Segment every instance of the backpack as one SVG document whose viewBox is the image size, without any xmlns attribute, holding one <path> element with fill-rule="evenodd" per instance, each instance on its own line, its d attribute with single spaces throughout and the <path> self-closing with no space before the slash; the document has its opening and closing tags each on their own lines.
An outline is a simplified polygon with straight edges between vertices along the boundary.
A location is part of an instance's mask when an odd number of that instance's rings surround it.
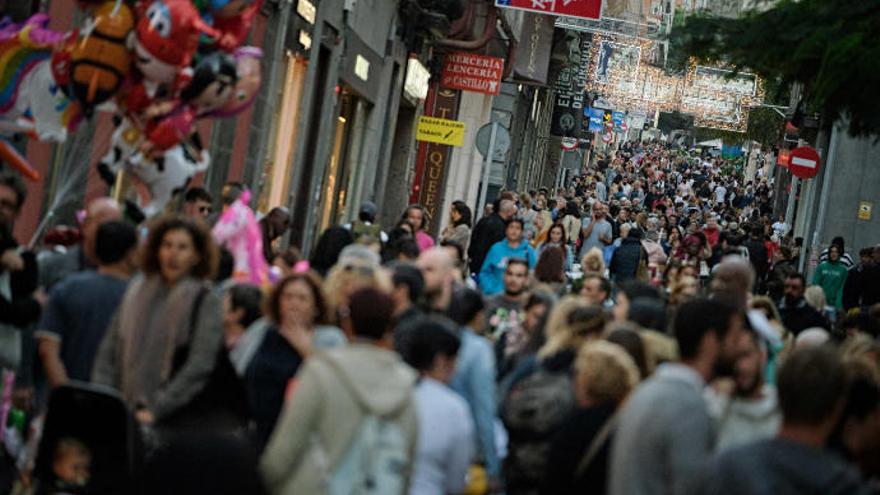
<svg viewBox="0 0 880 495">
<path fill-rule="evenodd" d="M 362 421 L 346 453 L 333 468 L 329 469 L 326 478 L 326 493 L 330 495 L 384 495 L 403 494 L 406 486 L 409 451 L 407 440 L 400 426 L 389 420 L 368 414 Z"/>
<path fill-rule="evenodd" d="M 575 408 L 573 389 L 573 380 L 568 372 L 551 372 L 538 365 L 537 369 L 513 385 L 503 402 L 501 410 L 501 416 L 508 431 L 510 440 L 508 456 L 505 462 L 505 474 L 510 487 L 519 488 L 539 485 L 546 473 L 548 456 L 554 431 L 562 424 Z"/>
<path fill-rule="evenodd" d="M 360 220 L 353 221 L 351 230 L 354 240 L 357 241 L 361 236 L 366 235 L 375 240 L 380 240 L 381 225 L 374 223 L 368 224 Z"/>
</svg>

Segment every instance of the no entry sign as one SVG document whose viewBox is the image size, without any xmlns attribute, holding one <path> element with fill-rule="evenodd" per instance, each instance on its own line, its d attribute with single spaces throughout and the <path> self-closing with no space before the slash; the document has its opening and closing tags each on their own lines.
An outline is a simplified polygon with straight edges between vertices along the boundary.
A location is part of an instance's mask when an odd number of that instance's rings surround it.
<svg viewBox="0 0 880 495">
<path fill-rule="evenodd" d="M 601 15 L 602 5 L 602 0 L 495 0 L 495 5 L 501 7 L 518 9 L 536 13 L 568 16 L 589 19 L 599 19 Z"/>
<path fill-rule="evenodd" d="M 441 86 L 447 88 L 498 95 L 500 91 L 504 60 L 500 58 L 459 52 L 446 54 L 441 77 Z"/>
<path fill-rule="evenodd" d="M 789 160 L 789 169 L 796 178 L 807 179 L 815 177 L 819 170 L 821 160 L 819 154 L 814 148 L 807 146 L 802 146 L 792 150 Z"/>
</svg>

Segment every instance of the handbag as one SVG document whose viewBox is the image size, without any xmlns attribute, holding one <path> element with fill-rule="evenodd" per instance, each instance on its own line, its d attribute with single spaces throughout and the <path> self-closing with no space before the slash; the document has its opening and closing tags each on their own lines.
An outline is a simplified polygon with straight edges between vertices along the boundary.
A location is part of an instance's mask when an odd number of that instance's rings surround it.
<svg viewBox="0 0 880 495">
<path fill-rule="evenodd" d="M 583 475 L 603 446 L 608 438 L 616 427 L 620 419 L 620 415 L 617 411 L 612 417 L 608 419 L 600 430 L 593 439 L 585 453 L 578 464 L 575 473 L 576 477 Z"/>
</svg>

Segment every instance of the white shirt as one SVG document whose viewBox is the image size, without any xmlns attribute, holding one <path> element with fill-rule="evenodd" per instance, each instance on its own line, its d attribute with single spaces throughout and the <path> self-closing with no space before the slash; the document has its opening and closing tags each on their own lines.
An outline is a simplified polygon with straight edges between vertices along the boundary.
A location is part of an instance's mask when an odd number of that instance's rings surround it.
<svg viewBox="0 0 880 495">
<path fill-rule="evenodd" d="M 414 394 L 419 421 L 417 451 L 410 487 L 409 495 L 443 495 L 462 492 L 465 486 L 468 468 L 475 454 L 475 435 L 473 421 L 467 403 L 447 386 L 431 378 L 423 377 L 417 386 Z"/>
<path fill-rule="evenodd" d="M 727 190 L 723 185 L 719 185 L 715 190 L 715 195 L 716 203 L 723 203 L 727 194 Z"/>
</svg>

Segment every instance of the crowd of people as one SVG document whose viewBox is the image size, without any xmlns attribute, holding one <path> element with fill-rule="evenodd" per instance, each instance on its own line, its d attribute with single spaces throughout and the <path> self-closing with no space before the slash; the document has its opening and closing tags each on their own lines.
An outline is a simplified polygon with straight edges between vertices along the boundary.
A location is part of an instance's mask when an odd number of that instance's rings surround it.
<svg viewBox="0 0 880 495">
<path fill-rule="evenodd" d="M 135 226 L 116 202 L 104 197 L 89 204 L 71 247 L 35 254 L 16 245 L 10 228 L 25 199 L 18 178 L 4 173 L 0 181 L 0 357 L 4 370 L 4 426 L 24 413 L 28 426 L 5 430 L 0 491 L 33 487 L 37 452 L 50 447 L 49 493 L 90 493 L 99 478 L 101 447 L 71 433 L 52 447 L 36 439 L 51 390 L 84 383 L 114 391 L 130 411 L 144 450 L 125 493 L 189 493 L 564 494 L 568 493 L 655 494 L 873 493 L 880 484 L 880 284 L 880 247 L 866 247 L 854 260 L 839 237 L 822 253 L 810 281 L 799 270 L 799 245 L 783 219 L 772 215 L 773 184 L 762 171 L 748 178 L 721 160 L 658 143 L 626 144 L 557 190 L 505 191 L 479 219 L 463 201 L 452 202 L 447 219 L 431 219 L 420 205 L 407 206 L 394 226 L 379 225 L 376 204 L 363 203 L 354 221 L 325 230 L 306 259 L 294 248 L 279 250 L 291 213 L 277 208 L 261 220 L 265 257 L 277 276 L 269 287 L 236 281 L 228 253 L 211 237 L 212 197 L 200 188 L 187 192 L 180 210 Z M 230 183 L 221 202 L 228 205 L 241 188 Z"/>
</svg>

